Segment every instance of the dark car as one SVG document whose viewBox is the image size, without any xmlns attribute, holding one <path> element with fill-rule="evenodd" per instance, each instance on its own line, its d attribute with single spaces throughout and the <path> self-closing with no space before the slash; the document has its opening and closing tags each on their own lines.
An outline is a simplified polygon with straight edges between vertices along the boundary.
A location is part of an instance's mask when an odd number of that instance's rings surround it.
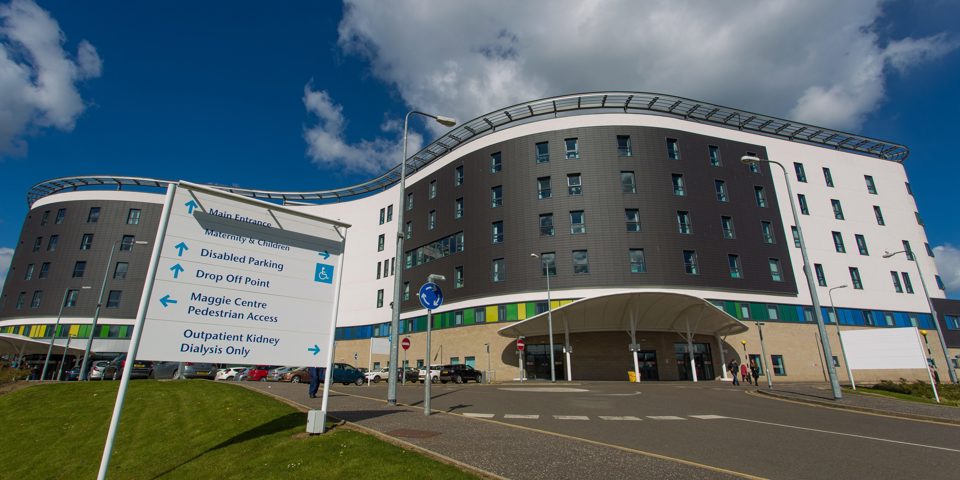
<svg viewBox="0 0 960 480">
<path fill-rule="evenodd" d="M 359 386 L 364 384 L 365 380 L 365 375 L 361 370 L 348 364 L 342 363 L 334 363 L 332 382 L 335 383 L 342 383 L 345 385 L 352 383 Z M 325 380 L 326 369 L 321 369 L 322 380 Z"/>
<path fill-rule="evenodd" d="M 441 383 L 446 383 L 450 381 L 459 384 L 472 380 L 478 383 L 482 383 L 482 376 L 481 372 L 474 369 L 470 365 L 462 364 L 448 364 L 440 367 L 439 379 Z"/>
<path fill-rule="evenodd" d="M 419 370 L 411 367 L 407 367 L 404 371 L 404 381 L 406 382 L 417 383 L 419 380 Z"/>
<path fill-rule="evenodd" d="M 213 380 L 217 370 L 215 365 L 211 363 L 205 363 L 183 362 L 183 371 L 182 378 L 201 378 Z M 159 379 L 176 379 L 181 378 L 180 367 L 180 362 L 157 362 L 154 364 L 153 377 Z"/>
<path fill-rule="evenodd" d="M 119 355 L 110 361 L 105 368 L 103 374 L 103 379 L 108 379 L 117 380 L 121 378 L 126 364 L 126 353 Z M 135 360 L 134 361 L 130 377 L 131 379 L 138 378 L 146 379 L 151 377 L 153 373 L 153 362 L 149 361 Z"/>
</svg>

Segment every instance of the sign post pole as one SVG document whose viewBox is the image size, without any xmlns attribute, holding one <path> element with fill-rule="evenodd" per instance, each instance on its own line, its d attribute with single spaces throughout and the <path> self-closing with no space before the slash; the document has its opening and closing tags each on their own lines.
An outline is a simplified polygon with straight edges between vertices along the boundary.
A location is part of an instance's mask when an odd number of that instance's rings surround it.
<svg viewBox="0 0 960 480">
<path fill-rule="evenodd" d="M 418 297 L 422 306 L 427 310 L 426 353 L 426 373 L 424 379 L 425 383 L 424 402 L 424 415 L 428 417 L 431 413 L 430 403 L 431 395 L 432 375 L 431 362 L 432 364 L 431 353 L 432 311 L 442 305 L 443 301 L 443 295 L 439 286 L 432 281 L 437 280 L 445 280 L 445 276 L 434 274 L 428 275 L 428 282 L 422 285 L 418 293 Z"/>
</svg>

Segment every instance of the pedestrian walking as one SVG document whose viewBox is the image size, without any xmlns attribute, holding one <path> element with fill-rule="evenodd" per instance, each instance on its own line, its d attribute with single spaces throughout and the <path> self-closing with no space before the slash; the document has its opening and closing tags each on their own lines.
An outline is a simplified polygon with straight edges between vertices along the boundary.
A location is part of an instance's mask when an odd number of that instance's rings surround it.
<svg viewBox="0 0 960 480">
<path fill-rule="evenodd" d="M 738 375 L 739 371 L 739 367 L 736 360 L 734 359 L 729 362 L 728 369 L 732 375 L 732 383 L 735 387 L 739 385 Z"/>
<path fill-rule="evenodd" d="M 750 377 L 750 372 L 749 368 L 746 363 L 742 363 L 744 364 L 740 364 L 740 373 L 742 378 L 747 384 L 751 384 Z"/>
<path fill-rule="evenodd" d="M 753 383 L 755 386 L 759 386 L 758 382 L 758 378 L 760 374 L 760 371 L 758 366 L 755 361 L 751 361 L 751 368 L 750 366 L 751 374 L 753 379 Z"/>
<path fill-rule="evenodd" d="M 315 398 L 318 391 L 321 380 L 322 372 L 320 367 L 309 367 L 310 379 L 310 384 L 308 393 L 310 398 Z"/>
</svg>

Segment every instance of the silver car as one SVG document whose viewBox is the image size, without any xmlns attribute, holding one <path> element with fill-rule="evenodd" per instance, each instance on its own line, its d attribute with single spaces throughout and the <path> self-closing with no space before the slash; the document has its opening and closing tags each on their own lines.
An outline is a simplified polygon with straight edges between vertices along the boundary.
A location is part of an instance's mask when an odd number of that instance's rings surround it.
<svg viewBox="0 0 960 480">
<path fill-rule="evenodd" d="M 93 362 L 88 374 L 88 380 L 104 380 L 104 372 L 110 361 L 102 360 Z"/>
<path fill-rule="evenodd" d="M 211 363 L 202 363 L 184 362 L 182 376 L 179 370 L 180 362 L 155 362 L 153 373 L 154 378 L 161 379 L 196 378 L 201 378 L 213 380 L 217 372 L 216 365 Z"/>
</svg>

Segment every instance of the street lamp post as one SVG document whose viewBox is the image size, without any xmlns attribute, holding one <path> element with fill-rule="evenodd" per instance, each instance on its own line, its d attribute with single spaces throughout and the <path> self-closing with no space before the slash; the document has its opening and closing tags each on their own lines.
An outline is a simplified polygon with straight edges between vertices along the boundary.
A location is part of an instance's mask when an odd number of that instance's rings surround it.
<svg viewBox="0 0 960 480">
<path fill-rule="evenodd" d="M 50 340 L 47 354 L 45 360 L 40 379 L 42 381 L 46 378 L 46 374 L 55 339 L 56 338 L 62 316 L 63 310 L 66 302 L 67 296 L 71 289 L 70 287 L 67 287 L 64 292 L 60 305 L 58 314 Z M 83 286 L 79 289 L 90 289 L 90 286 Z"/>
<path fill-rule="evenodd" d="M 755 321 L 757 328 L 758 326 L 758 331 L 760 340 L 762 360 L 766 378 L 768 386 L 768 389 L 772 389 L 772 381 L 771 377 L 772 373 L 769 367 L 767 360 L 767 356 L 765 351 L 765 347 L 763 334 L 762 327 L 764 324 L 759 321 Z"/>
<path fill-rule="evenodd" d="M 550 368 L 551 382 L 556 382 L 555 373 L 554 345 L 553 340 L 552 315 L 552 307 L 551 292 L 549 278 L 550 275 L 549 266 L 543 266 L 546 274 L 547 297 L 548 309 L 548 334 L 550 358 Z M 530 255 L 541 260 L 541 266 L 544 265 L 540 256 L 532 252 Z"/>
<path fill-rule="evenodd" d="M 449 127 L 456 125 L 456 120 L 448 117 L 430 114 L 413 110 L 407 113 L 405 117 L 402 141 L 402 155 L 400 167 L 400 173 L 399 200 L 397 206 L 397 229 L 396 248 L 394 262 L 401 261 L 403 253 L 404 233 L 405 189 L 405 181 L 406 171 L 408 122 L 411 115 L 416 114 L 431 118 L 440 124 Z M 400 312 L 402 303 L 400 299 L 404 264 L 395 270 L 393 308 L 391 322 L 390 338 L 389 375 L 387 401 L 389 405 L 397 406 L 397 364 L 399 356 L 398 346 L 399 340 L 399 328 Z"/>
<path fill-rule="evenodd" d="M 932 301 L 928 293 L 923 274 L 915 254 L 906 250 L 901 250 L 893 253 L 887 252 L 882 257 L 886 259 L 901 253 L 904 253 L 908 259 L 913 261 L 916 267 L 924 293 L 924 297 L 926 300 L 931 313 L 934 326 L 937 332 L 944 355 L 945 361 L 945 368 L 947 369 L 951 382 L 955 384 L 958 382 L 957 376 L 949 361 L 948 350 L 945 341 L 944 336 L 939 323 L 938 316 Z"/>
<path fill-rule="evenodd" d="M 775 164 L 782 170 L 788 193 L 788 200 L 797 232 L 803 263 L 803 269 L 810 294 L 823 352 L 824 360 L 828 374 L 834 399 L 841 399 L 842 395 L 835 368 L 832 361 L 832 351 L 826 333 L 825 326 L 810 264 L 800 222 L 793 199 L 793 192 L 786 169 L 783 165 L 776 161 L 768 159 L 761 159 L 755 156 L 741 156 L 741 163 L 748 165 L 764 162 Z"/>
<path fill-rule="evenodd" d="M 836 326 L 838 334 L 838 340 L 840 344 L 843 359 L 844 363 L 852 389 L 856 390 L 855 380 L 852 375 L 852 371 L 848 362 L 845 352 L 845 347 L 842 339 L 839 319 L 832 296 L 832 291 L 839 289 L 847 288 L 849 285 L 844 284 L 839 286 L 830 288 L 828 291 L 828 295 L 830 302 L 831 311 L 832 311 L 836 322 Z"/>
</svg>

